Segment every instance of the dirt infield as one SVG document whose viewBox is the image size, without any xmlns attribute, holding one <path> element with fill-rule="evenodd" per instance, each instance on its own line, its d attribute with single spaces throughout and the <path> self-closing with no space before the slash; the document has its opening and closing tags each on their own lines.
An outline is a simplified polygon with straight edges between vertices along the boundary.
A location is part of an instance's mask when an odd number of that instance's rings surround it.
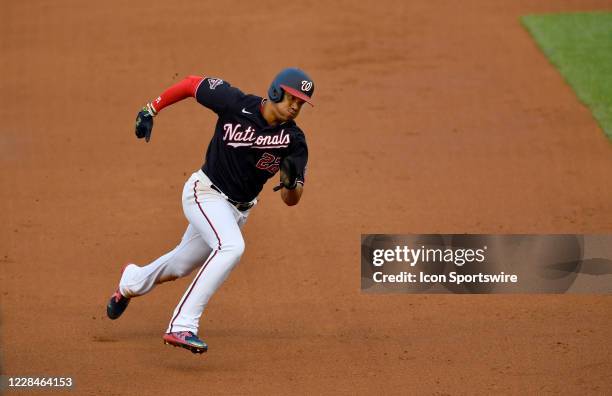
<svg viewBox="0 0 612 396">
<path fill-rule="evenodd" d="M 225 4 L 184 0 L 175 5 L 161 1 L 131 2 L 27 1 L 6 5 L 0 19 L 1 70 L 0 143 L 2 220 L 1 237 L 2 374 L 74 377 L 76 394 L 397 393 L 452 394 L 473 393 L 603 393 L 612 391 L 612 296 L 552 296 L 366 295 L 359 291 L 359 242 L 361 233 L 515 233 L 612 233 L 612 145 L 518 22 L 521 14 L 610 8 L 609 1 L 558 1 L 553 7 L 538 1 L 377 1 L 375 9 L 349 1 L 289 3 L 267 2 Z M 206 309 L 200 334 L 210 345 L 209 353 L 201 357 L 162 344 L 161 335 L 189 279 L 167 283 L 141 299 L 134 299 L 124 317 L 114 323 L 105 318 L 105 305 L 125 261 L 145 264 L 176 245 L 186 225 L 180 205 L 181 185 L 201 163 L 215 121 L 214 115 L 189 100 L 166 109 L 157 119 L 151 144 L 134 139 L 133 122 L 138 108 L 184 75 L 201 74 L 222 77 L 247 92 L 265 94 L 269 81 L 281 67 L 301 65 L 316 80 L 315 108 L 306 108 L 299 117 L 310 147 L 309 174 L 303 198 L 296 208 L 286 208 L 268 185 L 245 228 L 246 255 Z"/>
</svg>

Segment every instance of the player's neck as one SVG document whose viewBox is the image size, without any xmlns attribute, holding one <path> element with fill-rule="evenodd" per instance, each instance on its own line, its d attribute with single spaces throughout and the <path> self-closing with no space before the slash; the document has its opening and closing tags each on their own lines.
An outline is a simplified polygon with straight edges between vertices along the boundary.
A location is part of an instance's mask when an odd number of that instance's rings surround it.
<svg viewBox="0 0 612 396">
<path fill-rule="evenodd" d="M 273 105 L 269 100 L 265 100 L 261 107 L 261 112 L 263 117 L 270 126 L 274 126 L 279 124 L 280 122 L 273 107 Z"/>
</svg>

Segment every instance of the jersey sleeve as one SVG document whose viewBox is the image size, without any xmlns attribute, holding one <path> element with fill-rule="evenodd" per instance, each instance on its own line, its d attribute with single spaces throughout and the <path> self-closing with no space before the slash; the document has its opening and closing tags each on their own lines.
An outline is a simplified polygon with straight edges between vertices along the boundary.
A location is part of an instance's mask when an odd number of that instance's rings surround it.
<svg viewBox="0 0 612 396">
<path fill-rule="evenodd" d="M 202 77 L 196 76 L 189 76 L 168 88 L 153 101 L 150 105 L 154 113 L 155 114 L 159 112 L 164 108 L 177 102 L 189 97 L 195 97 L 195 92 L 197 88 L 202 80 Z"/>
<path fill-rule="evenodd" d="M 290 145 L 290 150 L 288 155 L 294 159 L 296 165 L 297 171 L 297 182 L 303 185 L 305 181 L 305 175 L 307 166 L 308 156 L 308 149 L 305 138 L 304 134 L 300 132 L 300 133 L 295 136 Z"/>
<path fill-rule="evenodd" d="M 232 108 L 241 98 L 245 96 L 239 89 L 231 86 L 231 84 L 226 81 L 217 78 L 207 77 L 202 80 L 196 90 L 196 100 L 202 105 L 212 110 L 218 114 L 222 114 Z"/>
</svg>

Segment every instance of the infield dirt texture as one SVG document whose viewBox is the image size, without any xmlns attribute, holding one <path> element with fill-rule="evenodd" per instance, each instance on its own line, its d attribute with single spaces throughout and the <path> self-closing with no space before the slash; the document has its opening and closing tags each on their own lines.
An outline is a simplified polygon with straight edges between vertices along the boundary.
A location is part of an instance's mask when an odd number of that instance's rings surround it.
<svg viewBox="0 0 612 396">
<path fill-rule="evenodd" d="M 604 393 L 612 391 L 612 296 L 589 295 L 369 295 L 360 293 L 360 233 L 612 233 L 612 147 L 591 116 L 520 24 L 520 15 L 610 9 L 610 1 L 477 1 L 377 1 L 374 8 L 352 2 L 253 2 L 145 1 L 131 2 L 31 1 L 6 3 L 0 16 L 0 140 L 2 224 L 0 229 L 2 372 L 9 375 L 72 376 L 76 395 L 154 394 L 331 393 L 461 394 L 466 393 Z M 142 299 L 134 299 L 123 318 L 111 323 L 104 311 L 125 262 L 146 263 L 178 244 L 185 227 L 179 195 L 187 176 L 199 167 L 216 121 L 214 115 L 189 99 L 162 111 L 148 145 L 134 137 L 133 126 L 137 110 L 167 87 L 190 73 L 221 77 L 248 92 L 264 94 L 273 75 L 283 67 L 296 65 L 308 71 L 316 81 L 315 108 L 304 108 L 299 119 L 309 142 L 310 160 L 304 196 L 298 207 L 286 208 L 268 185 L 245 227 L 246 255 L 213 299 L 203 317 L 200 334 L 210 345 L 209 353 L 200 357 L 162 344 L 161 338 L 173 309 L 189 282 L 187 278 L 163 285 Z"/>
</svg>

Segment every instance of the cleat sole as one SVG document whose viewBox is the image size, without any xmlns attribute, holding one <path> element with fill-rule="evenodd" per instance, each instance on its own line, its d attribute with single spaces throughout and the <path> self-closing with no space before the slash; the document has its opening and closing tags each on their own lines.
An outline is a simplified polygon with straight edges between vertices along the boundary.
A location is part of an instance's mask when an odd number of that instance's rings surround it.
<svg viewBox="0 0 612 396">
<path fill-rule="evenodd" d="M 200 348 L 183 344 L 179 343 L 175 343 L 164 340 L 165 341 L 163 341 L 165 345 L 170 345 L 174 347 L 178 347 L 186 349 L 190 351 L 195 354 L 202 354 L 206 352 L 207 352 L 208 348 Z"/>
</svg>

